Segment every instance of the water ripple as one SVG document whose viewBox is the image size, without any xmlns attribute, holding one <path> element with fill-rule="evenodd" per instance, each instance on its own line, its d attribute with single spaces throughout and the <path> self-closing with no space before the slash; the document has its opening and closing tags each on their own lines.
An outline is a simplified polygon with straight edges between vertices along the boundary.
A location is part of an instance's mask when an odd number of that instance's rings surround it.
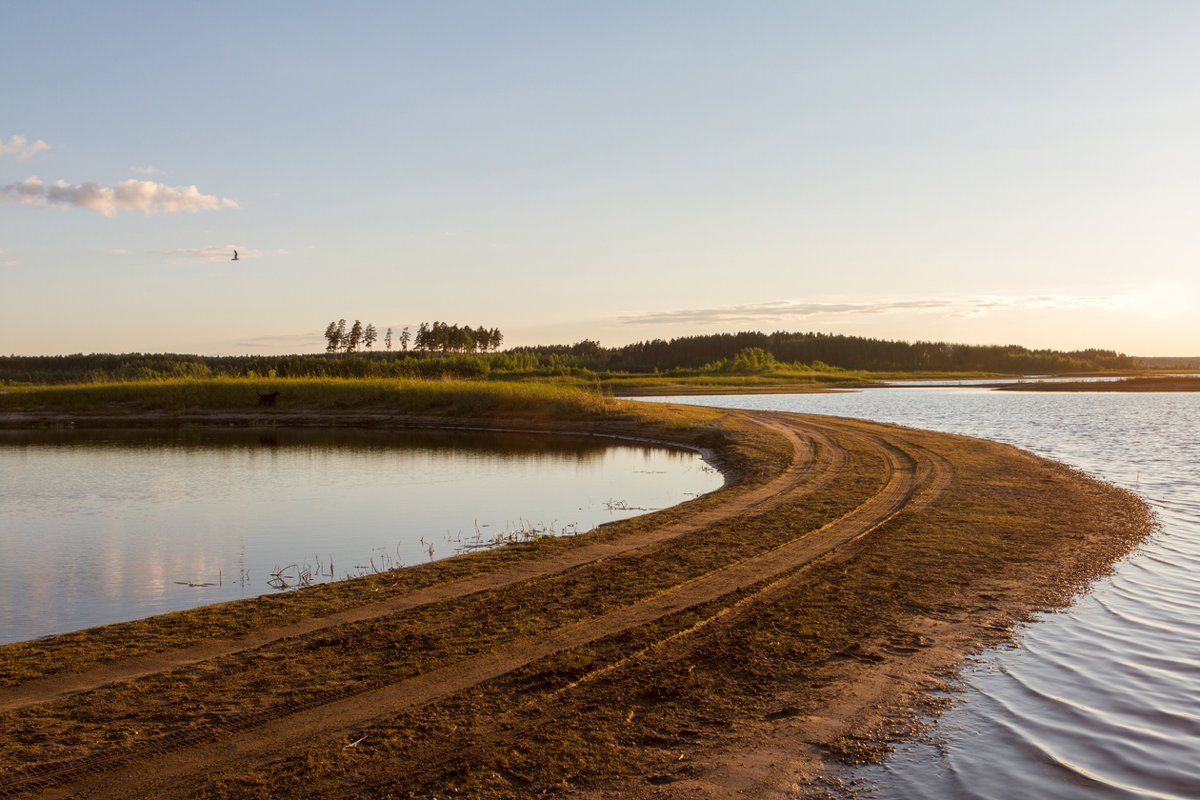
<svg viewBox="0 0 1200 800">
<path fill-rule="evenodd" d="M 941 800 L 1029 798 L 1052 800 L 1151 798 L 1195 800 L 1200 797 L 1200 584 L 1200 480 L 1195 461 L 1200 395 L 1183 393 L 1144 395 L 992 392 L 976 389 L 914 388 L 864 391 L 850 394 L 691 398 L 661 398 L 671 402 L 816 413 L 875 420 L 1002 441 L 1063 462 L 1143 496 L 1155 510 L 1160 524 L 1152 536 L 1066 611 L 1042 615 L 1020 632 L 1018 647 L 992 650 L 963 673 L 964 698 L 937 720 L 930 741 L 904 744 L 888 762 L 859 771 L 858 778 L 876 785 L 870 795 L 883 800 Z"/>
</svg>

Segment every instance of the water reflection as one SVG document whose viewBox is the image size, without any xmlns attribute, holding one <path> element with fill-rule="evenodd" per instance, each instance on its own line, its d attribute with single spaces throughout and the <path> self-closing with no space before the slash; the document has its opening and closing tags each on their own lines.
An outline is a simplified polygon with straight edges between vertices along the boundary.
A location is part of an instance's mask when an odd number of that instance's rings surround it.
<svg viewBox="0 0 1200 800">
<path fill-rule="evenodd" d="M 256 431 L 195 429 L 167 431 L 0 431 L 0 643 L 262 593 L 276 586 L 322 581 L 444 557 L 504 534 L 583 532 L 600 523 L 667 506 L 719 487 L 722 477 L 691 452 L 584 437 L 473 432 L 280 429 Z"/>
</svg>

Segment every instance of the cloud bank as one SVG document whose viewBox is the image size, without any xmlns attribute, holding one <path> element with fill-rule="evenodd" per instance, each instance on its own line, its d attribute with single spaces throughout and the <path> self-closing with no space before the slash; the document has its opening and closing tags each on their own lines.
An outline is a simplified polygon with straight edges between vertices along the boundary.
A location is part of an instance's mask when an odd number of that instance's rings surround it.
<svg viewBox="0 0 1200 800">
<path fill-rule="evenodd" d="M 26 136 L 21 135 L 12 135 L 7 142 L 0 138 L 0 156 L 13 155 L 19 160 L 28 160 L 38 153 L 50 149 L 50 145 L 44 141 L 39 139 L 30 144 Z"/>
<path fill-rule="evenodd" d="M 96 211 L 107 217 L 114 217 L 118 211 L 138 211 L 148 214 L 206 211 L 239 207 L 235 201 L 210 195 L 201 194 L 195 186 L 173 187 L 151 181 L 129 179 L 113 186 L 104 186 L 91 182 L 73 185 L 60 180 L 48 185 L 34 175 L 18 183 L 0 186 L 0 201 L 60 207 L 78 207 Z"/>
<path fill-rule="evenodd" d="M 620 321 L 631 324 L 735 324 L 794 320 L 817 316 L 873 315 L 900 312 L 938 313 L 961 317 L 976 316 L 990 312 L 1012 310 L 1063 310 L 1125 306 L 1132 299 L 1096 296 L 1040 295 L 1036 296 L 996 296 L 953 298 L 936 298 L 893 301 L 889 300 L 859 303 L 805 303 L 785 301 L 706 308 L 647 312 L 619 317 Z"/>
</svg>

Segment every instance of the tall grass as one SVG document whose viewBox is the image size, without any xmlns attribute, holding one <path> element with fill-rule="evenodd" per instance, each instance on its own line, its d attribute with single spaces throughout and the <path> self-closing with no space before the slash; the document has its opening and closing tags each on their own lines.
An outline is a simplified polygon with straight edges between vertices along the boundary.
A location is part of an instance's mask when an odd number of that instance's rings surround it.
<svg viewBox="0 0 1200 800">
<path fill-rule="evenodd" d="M 387 379 L 184 378 L 122 382 L 8 388 L 0 392 L 0 411 L 98 413 L 245 411 L 280 412 L 314 410 L 378 410 L 401 414 L 430 414 L 471 417 L 490 416 L 542 416 L 559 419 L 577 419 L 607 414 L 619 405 L 593 388 L 540 383 L 492 382 L 463 380 Z M 259 394 L 278 391 L 279 397 L 272 409 L 259 408 Z"/>
</svg>

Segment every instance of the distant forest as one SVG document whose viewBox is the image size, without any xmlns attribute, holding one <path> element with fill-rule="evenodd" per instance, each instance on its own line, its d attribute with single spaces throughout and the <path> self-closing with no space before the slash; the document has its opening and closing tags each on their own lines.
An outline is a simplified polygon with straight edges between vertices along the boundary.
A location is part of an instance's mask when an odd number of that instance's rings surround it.
<svg viewBox="0 0 1200 800">
<path fill-rule="evenodd" d="M 1144 357 L 1137 359 L 1145 366 L 1152 369 L 1170 369 L 1193 370 L 1200 369 L 1200 356 L 1191 356 L 1189 357 Z"/>
<path fill-rule="evenodd" d="M 109 354 L 0 357 L 0 384 L 51 384 L 184 377 L 416 377 L 510 375 L 610 375 L 628 373 L 707 374 L 798 371 L 941 372 L 990 373 L 1014 375 L 1076 373 L 1134 370 L 1144 367 L 1137 359 L 1111 351 L 1092 349 L 1078 351 L 1032 350 L 1023 347 L 892 341 L 823 333 L 747 332 L 652 340 L 609 349 L 589 339 L 570 345 L 523 347 L 487 352 L 501 338 L 498 331 L 483 342 L 450 340 L 413 351 L 331 351 L 321 354 L 266 356 L 205 356 L 174 354 Z"/>
</svg>

